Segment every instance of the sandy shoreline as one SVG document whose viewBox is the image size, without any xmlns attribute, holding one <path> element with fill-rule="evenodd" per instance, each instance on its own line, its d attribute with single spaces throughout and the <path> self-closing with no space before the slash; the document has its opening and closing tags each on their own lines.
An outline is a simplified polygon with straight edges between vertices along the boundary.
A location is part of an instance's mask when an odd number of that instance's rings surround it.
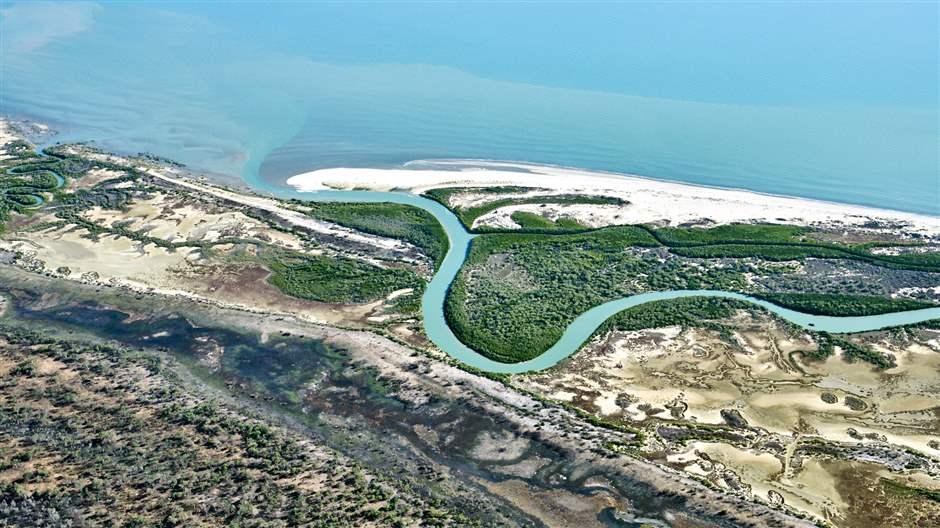
<svg viewBox="0 0 940 528">
<path fill-rule="evenodd" d="M 708 219 L 717 224 L 740 222 L 790 223 L 803 225 L 854 226 L 860 227 L 873 221 L 901 224 L 893 227 L 932 236 L 940 236 L 940 217 L 802 198 L 773 195 L 744 190 L 720 188 L 658 180 L 629 175 L 617 175 L 578 169 L 517 163 L 470 160 L 433 161 L 436 166 L 452 166 L 457 170 L 435 169 L 407 169 L 329 168 L 299 174 L 287 179 L 288 184 L 303 192 L 362 189 L 378 191 L 401 190 L 419 193 L 432 188 L 449 187 L 476 187 L 509 185 L 543 188 L 559 192 L 609 195 L 626 199 L 631 203 L 617 211 L 617 222 L 627 224 L 660 222 L 673 225 Z"/>
</svg>

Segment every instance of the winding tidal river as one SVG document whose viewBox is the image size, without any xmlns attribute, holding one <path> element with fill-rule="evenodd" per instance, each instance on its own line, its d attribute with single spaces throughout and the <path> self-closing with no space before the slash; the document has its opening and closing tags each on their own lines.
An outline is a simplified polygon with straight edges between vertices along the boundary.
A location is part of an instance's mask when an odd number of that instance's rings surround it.
<svg viewBox="0 0 940 528">
<path fill-rule="evenodd" d="M 705 296 L 729 298 L 747 301 L 756 304 L 801 327 L 836 333 L 865 331 L 920 322 L 940 317 L 940 307 L 869 316 L 849 317 L 816 316 L 783 308 L 766 301 L 737 293 L 714 290 L 680 290 L 644 293 L 611 301 L 595 307 L 581 314 L 567 327 L 562 336 L 552 347 L 536 358 L 518 363 L 503 363 L 492 360 L 471 349 L 458 339 L 447 324 L 444 314 L 444 302 L 449 288 L 461 268 L 474 235 L 469 234 L 454 214 L 438 202 L 408 193 L 361 191 L 336 191 L 302 192 L 273 188 L 261 189 L 282 198 L 295 198 L 311 201 L 390 202 L 414 206 L 428 211 L 439 221 L 448 235 L 450 243 L 447 255 L 426 289 L 422 302 L 422 309 L 426 334 L 435 345 L 457 360 L 475 368 L 494 373 L 520 373 L 548 369 L 576 352 L 601 324 L 617 312 L 648 302 L 682 297 Z"/>
<path fill-rule="evenodd" d="M 447 324 L 444 314 L 444 302 L 450 286 L 459 272 L 474 236 L 468 232 L 453 213 L 438 202 L 409 193 L 364 191 L 335 191 L 303 192 L 277 187 L 263 188 L 259 186 L 258 190 L 280 198 L 313 201 L 352 202 L 367 203 L 390 202 L 418 207 L 432 214 L 443 227 L 449 239 L 449 246 L 446 256 L 427 287 L 422 300 L 422 310 L 426 334 L 436 346 L 458 361 L 478 369 L 494 373 L 520 373 L 547 369 L 575 353 L 603 322 L 620 311 L 649 302 L 684 297 L 705 296 L 729 298 L 747 301 L 763 307 L 790 322 L 805 328 L 836 333 L 865 331 L 920 322 L 940 317 L 940 307 L 869 316 L 837 317 L 811 315 L 780 307 L 766 301 L 737 293 L 717 290 L 678 290 L 643 293 L 607 302 L 582 313 L 567 327 L 559 340 L 550 348 L 536 358 L 519 363 L 503 363 L 489 359 L 468 347 L 457 338 Z M 59 188 L 66 182 L 62 176 L 51 171 L 55 175 Z M 36 194 L 40 205 L 44 199 Z"/>
</svg>

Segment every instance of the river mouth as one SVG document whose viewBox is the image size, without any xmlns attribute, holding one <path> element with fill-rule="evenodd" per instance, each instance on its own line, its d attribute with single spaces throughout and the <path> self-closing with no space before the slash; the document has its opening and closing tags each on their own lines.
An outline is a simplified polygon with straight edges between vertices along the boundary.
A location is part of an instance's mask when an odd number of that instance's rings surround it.
<svg viewBox="0 0 940 528">
<path fill-rule="evenodd" d="M 749 302 L 769 311 L 789 322 L 808 330 L 836 333 L 862 332 L 922 322 L 940 317 L 940 307 L 867 316 L 837 317 L 812 315 L 781 307 L 765 300 L 734 292 L 715 290 L 683 290 L 648 292 L 610 301 L 594 307 L 580 315 L 567 326 L 560 339 L 550 348 L 534 359 L 516 363 L 505 363 L 493 360 L 472 349 L 458 339 L 446 321 L 444 306 L 450 287 L 460 271 L 475 235 L 470 234 L 451 211 L 436 201 L 410 193 L 369 191 L 329 191 L 303 192 L 273 187 L 258 189 L 280 198 L 309 201 L 360 202 L 390 202 L 418 207 L 432 214 L 447 233 L 450 245 L 446 256 L 427 287 L 422 300 L 422 310 L 425 332 L 434 344 L 453 358 L 469 366 L 488 372 L 502 374 L 517 374 L 548 369 L 576 353 L 605 321 L 620 311 L 651 302 L 688 297 L 713 297 L 734 299 Z"/>
<path fill-rule="evenodd" d="M 940 317 L 940 307 L 857 317 L 832 317 L 811 315 L 780 307 L 767 301 L 738 293 L 718 290 L 684 290 L 648 292 L 610 301 L 587 310 L 572 321 L 555 344 L 535 358 L 517 363 L 503 363 L 486 357 L 459 340 L 448 324 L 445 313 L 445 300 L 465 261 L 473 238 L 455 214 L 442 204 L 430 199 L 407 192 L 334 191 L 303 192 L 276 187 L 258 189 L 279 198 L 321 202 L 342 202 L 365 203 L 391 202 L 420 208 L 434 216 L 446 233 L 448 240 L 448 251 L 425 290 L 422 300 L 423 323 L 426 335 L 440 349 L 455 359 L 473 368 L 492 373 L 513 374 L 538 371 L 550 368 L 578 351 L 603 323 L 618 312 L 650 302 L 689 297 L 715 297 L 735 299 L 753 303 L 802 328 L 834 333 L 860 332 L 916 323 Z M 65 178 L 55 171 L 40 169 L 55 176 L 55 189 L 65 185 Z M 32 207 L 43 205 L 43 197 L 35 195 L 37 202 Z M 43 153 L 49 158 L 56 157 Z"/>
</svg>

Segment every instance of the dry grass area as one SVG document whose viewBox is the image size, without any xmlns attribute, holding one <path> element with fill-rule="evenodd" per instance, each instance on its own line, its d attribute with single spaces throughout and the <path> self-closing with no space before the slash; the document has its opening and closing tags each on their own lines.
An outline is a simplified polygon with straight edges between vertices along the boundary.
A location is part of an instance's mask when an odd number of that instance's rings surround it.
<svg viewBox="0 0 940 528">
<path fill-rule="evenodd" d="M 78 345 L 4 329 L 0 341 L 0 526 L 296 526 L 315 521 L 317 526 L 416 526 L 431 516 L 439 526 L 464 525 L 461 515 L 434 507 L 424 499 L 374 475 L 346 457 L 285 430 L 244 416 L 221 405 L 204 403 L 204 397 L 179 379 L 173 369 L 158 358 L 103 346 Z"/>
<path fill-rule="evenodd" d="M 84 218 L 98 225 L 109 227 L 120 225 L 135 232 L 142 233 L 171 242 L 213 243 L 226 238 L 239 238 L 260 240 L 281 248 L 292 250 L 304 250 L 306 245 L 297 235 L 274 229 L 266 223 L 248 216 L 237 210 L 213 206 L 195 201 L 184 196 L 157 191 L 150 196 L 133 202 L 128 208 L 120 210 L 95 207 L 83 212 Z"/>
<path fill-rule="evenodd" d="M 52 154 L 38 155 L 30 149 L 21 132 L 6 120 L 0 120 L 0 144 L 18 141 L 18 157 L 53 164 L 66 185 L 54 194 L 48 193 L 42 207 L 16 210 L 5 224 L 0 247 L 0 261 L 46 275 L 125 290 L 134 295 L 160 295 L 189 298 L 201 302 L 275 316 L 290 315 L 309 321 L 343 326 L 381 328 L 406 340 L 420 342 L 412 299 L 398 300 L 386 290 L 366 299 L 296 298 L 270 284 L 271 264 L 288 259 L 302 263 L 304 258 L 330 259 L 334 257 L 366 263 L 358 269 L 401 267 L 421 277 L 429 275 L 428 259 L 417 248 L 396 239 L 362 233 L 310 217 L 294 203 L 239 192 L 209 183 L 170 161 L 147 156 L 126 157 L 103 152 L 81 144 L 58 146 Z"/>
<path fill-rule="evenodd" d="M 14 255 L 14 261 L 24 268 L 70 279 L 121 287 L 140 293 L 182 296 L 246 311 L 291 314 L 309 321 L 347 326 L 390 326 L 390 331 L 405 339 L 413 339 L 412 326 L 393 310 L 394 297 L 363 304 L 339 304 L 300 299 L 286 295 L 267 281 L 270 273 L 259 253 L 285 252 L 296 255 L 342 255 L 375 263 L 359 253 L 345 254 L 319 244 L 301 231 L 284 229 L 268 218 L 264 211 L 251 211 L 251 207 L 236 207 L 206 195 L 165 185 L 155 188 L 146 182 L 108 182 L 128 175 L 111 169 L 96 169 L 70 181 L 68 192 L 95 190 L 100 195 L 109 195 L 119 191 L 128 201 L 88 207 L 81 211 L 76 223 L 57 217 L 55 205 L 26 217 L 20 216 L 10 223 L 0 249 Z"/>
<path fill-rule="evenodd" d="M 812 335 L 789 327 L 773 317 L 741 311 L 733 320 L 724 322 L 731 332 L 714 329 L 669 327 L 627 332 L 613 332 L 595 339 L 566 363 L 549 371 L 516 379 L 520 386 L 552 399 L 563 401 L 602 417 L 623 421 L 647 429 L 651 438 L 641 450 L 643 455 L 695 474 L 729 490 L 742 490 L 767 501 L 783 500 L 788 505 L 843 526 L 859 526 L 845 522 L 858 513 L 847 493 L 846 469 L 832 460 L 842 451 L 849 466 L 866 457 L 891 466 L 890 455 L 857 455 L 860 449 L 885 446 L 901 454 L 908 450 L 933 463 L 922 469 L 890 471 L 884 465 L 872 464 L 884 478 L 921 478 L 921 487 L 940 490 L 940 475 L 935 472 L 940 455 L 940 331 L 923 328 L 892 332 L 873 332 L 852 336 L 851 340 L 895 357 L 899 366 L 882 372 L 863 362 L 848 363 L 836 355 L 823 362 L 805 361 L 799 351 L 816 348 Z M 678 441 L 658 435 L 663 425 L 696 429 L 700 432 Z M 927 511 L 940 512 L 940 504 L 924 499 L 920 503 Z M 805 448 L 817 439 L 832 447 L 821 451 Z"/>
</svg>

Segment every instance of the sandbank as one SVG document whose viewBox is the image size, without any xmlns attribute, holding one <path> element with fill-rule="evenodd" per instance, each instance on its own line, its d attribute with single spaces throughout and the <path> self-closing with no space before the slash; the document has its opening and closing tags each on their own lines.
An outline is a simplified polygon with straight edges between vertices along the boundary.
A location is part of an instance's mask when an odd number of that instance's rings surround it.
<svg viewBox="0 0 940 528">
<path fill-rule="evenodd" d="M 363 189 L 377 191 L 402 190 L 418 194 L 432 188 L 457 187 L 515 186 L 548 189 L 556 192 L 616 196 L 631 202 L 614 213 L 619 224 L 661 223 L 675 225 L 692 222 L 714 224 L 742 222 L 762 222 L 835 227 L 870 227 L 875 222 L 891 224 L 891 228 L 933 236 L 940 235 L 940 216 L 934 216 L 802 198 L 788 197 L 737 189 L 728 189 L 657 180 L 631 175 L 620 175 L 576 169 L 518 163 L 450 160 L 423 163 L 443 168 L 425 169 L 327 168 L 299 174 L 288 179 L 287 183 L 302 192 Z M 598 212 L 606 215 L 613 214 L 606 208 L 598 208 Z"/>
</svg>

